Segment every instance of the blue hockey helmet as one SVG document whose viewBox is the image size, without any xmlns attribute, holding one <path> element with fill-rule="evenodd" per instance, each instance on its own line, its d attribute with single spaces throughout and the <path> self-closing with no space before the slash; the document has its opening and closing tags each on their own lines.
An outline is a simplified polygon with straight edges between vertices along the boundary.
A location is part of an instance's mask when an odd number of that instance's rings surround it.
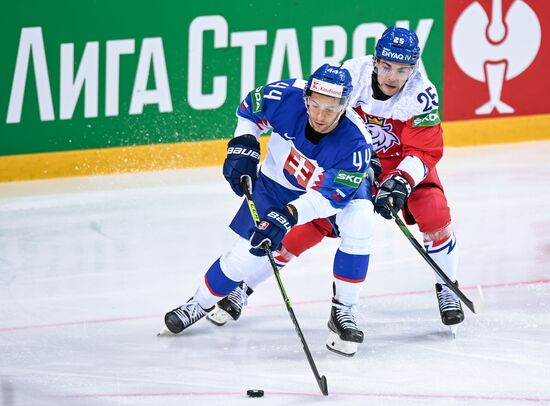
<svg viewBox="0 0 550 406">
<path fill-rule="evenodd" d="M 376 44 L 375 55 L 377 59 L 383 59 L 395 62 L 405 63 L 415 65 L 419 59 L 420 53 L 419 41 L 415 32 L 405 28 L 392 26 L 386 29 Z"/>
<path fill-rule="evenodd" d="M 327 63 L 318 68 L 310 77 L 305 88 L 305 96 L 309 96 L 313 92 L 341 99 L 339 104 L 346 105 L 353 88 L 351 75 L 347 69 L 334 66 L 332 66 Z"/>
</svg>

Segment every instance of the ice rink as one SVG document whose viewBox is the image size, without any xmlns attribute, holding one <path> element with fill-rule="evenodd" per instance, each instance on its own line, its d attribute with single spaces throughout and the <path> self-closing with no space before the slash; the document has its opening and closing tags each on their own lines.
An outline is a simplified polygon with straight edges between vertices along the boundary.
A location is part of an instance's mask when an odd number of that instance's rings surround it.
<svg viewBox="0 0 550 406">
<path fill-rule="evenodd" d="M 480 147 L 448 148 L 439 169 L 450 203 L 461 256 L 459 280 L 466 295 L 477 301 L 476 284 L 483 287 L 486 308 L 477 316 L 468 311 L 455 340 L 440 322 L 434 290 L 434 274 L 392 221 L 378 220 L 371 265 L 361 297 L 360 323 L 367 337 L 354 358 L 345 358 L 325 350 L 331 293 L 332 259 L 339 241 L 329 239 L 294 261 L 282 273 L 283 281 L 320 373 L 327 377 L 330 396 L 321 396 L 273 278 L 256 290 L 240 320 L 219 328 L 204 319 L 178 337 L 157 337 L 165 312 L 188 300 L 209 265 L 236 240 L 227 226 L 240 202 L 223 179 L 220 168 L 213 168 L 0 184 L 0 402 L 1 406 L 54 405 L 302 405 L 306 404 L 385 405 L 550 405 L 550 141 Z M 260 399 L 246 398 L 246 389 L 263 389 L 266 395 Z"/>
</svg>

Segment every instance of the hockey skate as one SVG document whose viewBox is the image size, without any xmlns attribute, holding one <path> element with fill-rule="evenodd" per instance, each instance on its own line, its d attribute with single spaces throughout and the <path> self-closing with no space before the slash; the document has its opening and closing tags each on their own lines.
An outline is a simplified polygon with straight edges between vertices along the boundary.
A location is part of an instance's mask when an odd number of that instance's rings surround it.
<svg viewBox="0 0 550 406">
<path fill-rule="evenodd" d="M 327 349 L 339 354 L 350 357 L 356 353 L 358 344 L 363 342 L 364 336 L 363 332 L 358 329 L 356 322 L 357 314 L 356 305 L 348 306 L 342 304 L 333 298 L 330 318 L 328 324 L 330 331 L 326 345 Z"/>
<path fill-rule="evenodd" d="M 456 338 L 457 329 L 457 325 L 464 320 L 464 313 L 460 301 L 454 292 L 449 289 L 447 285 L 436 283 L 435 286 L 441 319 L 443 324 L 450 327 L 452 336 Z M 455 284 L 458 285 L 458 284 L 455 280 Z"/>
<path fill-rule="evenodd" d="M 209 309 L 203 309 L 198 302 L 191 298 L 183 305 L 165 314 L 165 329 L 164 327 L 158 335 L 178 334 L 205 316 L 213 307 Z"/>
<path fill-rule="evenodd" d="M 217 326 L 222 326 L 230 320 L 238 320 L 241 314 L 243 307 L 247 305 L 248 298 L 254 291 L 243 282 L 241 282 L 234 290 L 229 293 L 229 295 L 217 302 L 217 303 L 213 310 L 207 315 L 207 319 Z"/>
</svg>

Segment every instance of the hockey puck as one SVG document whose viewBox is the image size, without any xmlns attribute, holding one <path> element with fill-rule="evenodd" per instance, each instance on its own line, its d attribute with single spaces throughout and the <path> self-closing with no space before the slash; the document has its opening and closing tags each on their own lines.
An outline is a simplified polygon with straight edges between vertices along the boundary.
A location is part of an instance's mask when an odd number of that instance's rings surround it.
<svg viewBox="0 0 550 406">
<path fill-rule="evenodd" d="M 257 398 L 262 397 L 264 396 L 264 392 L 263 390 L 255 389 L 251 389 L 247 390 L 247 395 L 248 397 Z"/>
</svg>

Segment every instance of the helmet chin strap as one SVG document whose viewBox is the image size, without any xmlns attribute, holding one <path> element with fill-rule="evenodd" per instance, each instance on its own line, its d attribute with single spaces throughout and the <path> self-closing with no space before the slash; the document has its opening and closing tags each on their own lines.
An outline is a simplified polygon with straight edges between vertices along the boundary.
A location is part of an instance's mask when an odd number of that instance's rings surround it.
<svg viewBox="0 0 550 406">
<path fill-rule="evenodd" d="M 417 61 L 417 63 L 413 65 L 413 69 L 411 70 L 411 74 L 410 74 L 408 79 L 406 80 L 410 79 L 418 70 L 419 68 L 419 64 Z"/>
<path fill-rule="evenodd" d="M 333 122 L 332 122 L 328 128 L 331 128 L 341 117 L 345 110 L 346 106 L 343 106 L 342 110 L 341 111 L 337 116 Z"/>
</svg>

